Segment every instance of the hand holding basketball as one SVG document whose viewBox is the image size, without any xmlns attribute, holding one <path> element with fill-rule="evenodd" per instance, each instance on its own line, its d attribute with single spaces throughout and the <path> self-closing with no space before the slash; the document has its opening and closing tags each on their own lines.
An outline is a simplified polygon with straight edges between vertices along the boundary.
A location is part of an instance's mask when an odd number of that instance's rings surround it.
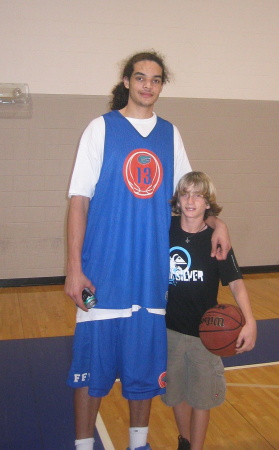
<svg viewBox="0 0 279 450">
<path fill-rule="evenodd" d="M 257 331 L 256 321 L 255 321 L 253 317 L 252 319 L 246 322 L 241 331 L 238 337 L 236 345 L 236 353 L 239 354 L 253 349 L 256 343 Z"/>
<path fill-rule="evenodd" d="M 205 313 L 202 317 L 199 328 L 199 332 L 201 340 L 205 346 L 210 352 L 223 357 L 232 356 L 236 354 L 237 350 L 236 346 L 240 334 L 242 328 L 245 324 L 245 320 L 240 308 L 234 305 L 226 304 L 219 304 L 205 312 Z"/>
</svg>

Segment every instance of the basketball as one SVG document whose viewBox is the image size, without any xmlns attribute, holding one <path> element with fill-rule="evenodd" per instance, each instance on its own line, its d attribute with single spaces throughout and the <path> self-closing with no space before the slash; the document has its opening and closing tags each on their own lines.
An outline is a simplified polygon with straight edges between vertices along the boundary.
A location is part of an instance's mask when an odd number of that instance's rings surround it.
<svg viewBox="0 0 279 450">
<path fill-rule="evenodd" d="M 206 311 L 202 317 L 199 329 L 199 334 L 202 342 L 207 349 L 213 354 L 224 357 L 232 356 L 236 354 L 235 348 L 237 339 L 243 326 L 245 325 L 245 319 L 239 307 L 229 304 L 219 304 L 214 307 Z"/>
</svg>

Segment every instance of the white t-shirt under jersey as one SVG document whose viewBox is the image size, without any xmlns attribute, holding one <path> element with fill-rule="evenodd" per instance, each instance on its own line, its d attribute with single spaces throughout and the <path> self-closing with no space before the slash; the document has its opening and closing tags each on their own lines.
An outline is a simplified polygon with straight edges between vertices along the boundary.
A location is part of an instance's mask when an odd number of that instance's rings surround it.
<svg viewBox="0 0 279 450">
<path fill-rule="evenodd" d="M 92 198 L 94 194 L 96 184 L 99 178 L 103 160 L 105 133 L 105 122 L 102 115 L 92 121 L 85 130 L 82 136 L 80 143 L 73 173 L 68 196 L 79 195 Z M 182 176 L 192 170 L 178 129 L 173 124 L 174 132 L 174 189 Z M 147 119 L 143 119 L 127 118 L 142 136 L 146 137 L 152 130 L 155 126 L 157 121 L 157 117 L 154 112 L 152 117 Z"/>
</svg>

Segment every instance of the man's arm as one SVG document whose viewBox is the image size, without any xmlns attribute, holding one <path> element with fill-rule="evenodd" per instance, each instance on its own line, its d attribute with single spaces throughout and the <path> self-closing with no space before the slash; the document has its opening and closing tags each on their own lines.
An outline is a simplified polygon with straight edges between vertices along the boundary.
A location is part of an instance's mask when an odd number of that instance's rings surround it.
<svg viewBox="0 0 279 450">
<path fill-rule="evenodd" d="M 209 216 L 206 220 L 206 222 L 210 227 L 214 229 L 211 242 L 212 242 L 212 247 L 211 256 L 216 258 L 218 260 L 225 260 L 229 251 L 231 247 L 231 243 L 229 234 L 228 229 L 225 223 L 218 218 L 214 216 Z"/>
<path fill-rule="evenodd" d="M 70 296 L 76 304 L 78 306 L 85 311 L 88 311 L 84 305 L 82 299 L 82 290 L 86 287 L 90 288 L 95 293 L 95 288 L 87 277 L 82 273 L 81 254 L 85 234 L 89 204 L 89 198 L 81 196 L 73 196 L 70 201 L 67 228 L 67 245 L 68 249 L 67 264 L 67 275 L 65 283 L 65 293 Z"/>
</svg>

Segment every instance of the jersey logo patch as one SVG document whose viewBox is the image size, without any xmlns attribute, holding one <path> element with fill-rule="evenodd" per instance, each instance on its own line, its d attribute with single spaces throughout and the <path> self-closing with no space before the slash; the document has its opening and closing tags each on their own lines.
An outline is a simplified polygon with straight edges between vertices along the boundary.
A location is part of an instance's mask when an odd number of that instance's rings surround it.
<svg viewBox="0 0 279 450">
<path fill-rule="evenodd" d="M 166 372 L 164 372 L 161 374 L 160 375 L 158 379 L 159 387 L 161 388 L 165 388 L 167 384 L 165 380 L 166 376 Z"/>
<path fill-rule="evenodd" d="M 160 160 L 157 155 L 150 150 L 144 149 L 137 149 L 128 154 L 124 162 L 123 169 L 123 176 L 127 187 L 134 196 L 138 198 L 148 198 L 153 197 L 154 194 L 160 186 L 163 178 L 163 168 Z"/>
</svg>

